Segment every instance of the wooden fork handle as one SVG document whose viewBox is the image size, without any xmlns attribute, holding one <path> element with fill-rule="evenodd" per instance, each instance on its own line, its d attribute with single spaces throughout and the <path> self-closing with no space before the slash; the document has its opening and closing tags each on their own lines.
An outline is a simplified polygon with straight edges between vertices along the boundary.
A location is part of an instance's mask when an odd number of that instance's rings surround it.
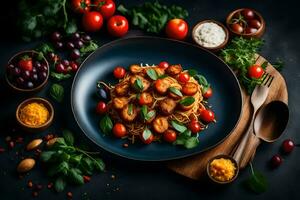
<svg viewBox="0 0 300 200">
<path fill-rule="evenodd" d="M 247 144 L 245 147 L 244 153 L 241 159 L 240 163 L 240 167 L 241 169 L 246 167 L 250 161 L 254 158 L 256 151 L 256 150 L 260 143 L 261 142 L 259 138 L 257 137 L 252 133 L 249 136 Z"/>
</svg>

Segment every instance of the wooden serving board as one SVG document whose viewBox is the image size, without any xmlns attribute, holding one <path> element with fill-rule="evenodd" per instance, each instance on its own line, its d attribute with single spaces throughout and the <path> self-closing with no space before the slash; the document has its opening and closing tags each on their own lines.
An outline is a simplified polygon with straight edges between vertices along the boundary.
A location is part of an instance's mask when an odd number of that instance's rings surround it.
<svg viewBox="0 0 300 200">
<path fill-rule="evenodd" d="M 234 150 L 242 137 L 245 131 L 247 130 L 250 119 L 250 115 L 253 111 L 250 101 L 250 97 L 243 89 L 242 93 L 243 99 L 244 104 L 242 110 L 241 117 L 236 127 L 230 135 L 222 143 L 215 147 L 211 149 L 200 154 L 182 159 L 171 161 L 167 163 L 167 167 L 177 173 L 192 179 L 198 180 L 203 177 L 206 173 L 206 166 L 208 161 L 213 157 L 220 154 L 231 154 Z M 274 79 L 270 88 L 269 94 L 265 103 L 266 104 L 275 100 L 279 100 L 288 103 L 288 93 L 286 84 L 284 79 L 280 73 L 269 63 L 266 70 L 268 73 L 274 76 Z M 243 157 L 241 164 L 241 168 L 245 167 L 249 162 L 252 156 L 252 155 L 246 153 Z M 257 56 L 256 64 L 263 64 L 266 60 L 262 56 L 258 55 Z"/>
</svg>

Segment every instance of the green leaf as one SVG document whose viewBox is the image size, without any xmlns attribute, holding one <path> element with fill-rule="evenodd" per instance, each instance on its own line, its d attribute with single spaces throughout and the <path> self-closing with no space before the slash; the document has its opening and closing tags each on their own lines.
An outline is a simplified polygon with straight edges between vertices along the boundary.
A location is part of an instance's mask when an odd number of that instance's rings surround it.
<svg viewBox="0 0 300 200">
<path fill-rule="evenodd" d="M 184 144 L 185 148 L 190 149 L 195 147 L 198 146 L 199 142 L 198 137 L 191 137 L 187 139 Z"/>
<path fill-rule="evenodd" d="M 71 78 L 73 76 L 70 74 L 57 73 L 52 71 L 50 74 L 51 77 L 59 81 Z"/>
<path fill-rule="evenodd" d="M 171 124 L 174 129 L 180 133 L 182 133 L 186 131 L 187 129 L 187 127 L 175 120 L 173 120 L 172 119 Z"/>
<path fill-rule="evenodd" d="M 148 69 L 146 72 L 149 77 L 153 80 L 157 80 L 158 78 L 158 76 L 155 70 L 153 69 Z"/>
<path fill-rule="evenodd" d="M 100 127 L 103 133 L 106 134 L 110 134 L 112 130 L 113 126 L 113 123 L 110 117 L 108 116 L 110 115 L 105 115 L 100 121 Z"/>
<path fill-rule="evenodd" d="M 57 178 L 54 184 L 54 187 L 57 192 L 61 192 L 65 189 L 66 185 L 66 181 L 61 177 Z"/>
<path fill-rule="evenodd" d="M 97 49 L 98 49 L 99 45 L 92 41 L 89 41 L 87 45 L 85 45 L 81 48 L 80 49 L 81 54 L 85 55 L 85 54 L 93 52 Z"/>
<path fill-rule="evenodd" d="M 148 112 L 145 118 L 146 121 L 151 119 L 152 118 L 156 115 L 156 111 L 155 110 L 151 110 L 153 111 Z"/>
<path fill-rule="evenodd" d="M 142 136 L 145 141 L 149 139 L 151 137 L 152 133 L 148 128 L 147 128 L 143 131 Z"/>
<path fill-rule="evenodd" d="M 259 194 L 265 192 L 267 190 L 268 186 L 267 180 L 266 179 L 263 174 L 257 171 L 253 170 L 253 167 L 251 163 L 250 162 L 251 175 L 245 182 L 247 187 L 254 192 Z"/>
<path fill-rule="evenodd" d="M 171 87 L 169 88 L 170 92 L 171 92 L 176 95 L 182 97 L 183 96 L 180 90 L 174 87 Z"/>
<path fill-rule="evenodd" d="M 124 15 L 127 15 L 129 11 L 127 11 L 129 10 L 125 8 L 124 5 L 120 4 L 117 8 L 118 11 Z"/>
<path fill-rule="evenodd" d="M 195 77 L 199 84 L 203 86 L 207 86 L 208 84 L 208 83 L 205 77 L 202 75 L 197 74 L 196 76 L 195 74 Z"/>
<path fill-rule="evenodd" d="M 74 143 L 74 137 L 71 131 L 65 129 L 65 131 L 64 129 L 62 134 L 63 134 L 64 141 L 65 139 L 66 144 L 71 145 L 75 144 Z"/>
<path fill-rule="evenodd" d="M 81 162 L 80 165 L 83 172 L 87 174 L 91 175 L 94 168 L 94 163 L 90 158 L 86 157 L 84 157 Z"/>
<path fill-rule="evenodd" d="M 42 162 L 48 162 L 55 153 L 55 151 L 44 151 L 40 154 L 40 158 Z"/>
<path fill-rule="evenodd" d="M 82 154 L 77 155 L 71 156 L 69 162 L 75 164 L 76 165 L 80 163 L 82 158 Z"/>
<path fill-rule="evenodd" d="M 75 184 L 81 185 L 84 184 L 84 180 L 82 175 L 79 173 L 77 172 L 79 171 L 73 168 L 68 171 L 68 176 L 71 182 Z"/>
<path fill-rule="evenodd" d="M 132 115 L 133 113 L 133 104 L 129 104 L 128 107 L 128 115 Z"/>
<path fill-rule="evenodd" d="M 197 70 L 193 69 L 189 69 L 188 72 L 191 77 L 195 77 L 193 76 L 197 75 L 198 71 L 197 73 Z"/>
<path fill-rule="evenodd" d="M 140 114 L 141 112 L 141 118 L 144 120 L 146 120 L 147 115 L 148 111 L 148 107 L 145 105 L 144 104 L 141 108 Z"/>
<path fill-rule="evenodd" d="M 51 86 L 50 91 L 50 96 L 55 100 L 60 103 L 63 101 L 64 95 L 64 90 L 63 86 L 60 85 L 56 83 L 55 83 Z"/>
<path fill-rule="evenodd" d="M 53 166 L 54 167 L 49 168 L 48 173 L 49 176 L 53 176 L 58 174 L 62 174 L 66 175 L 69 169 L 69 166 L 67 162 L 63 161 L 58 164 Z"/>
<path fill-rule="evenodd" d="M 179 101 L 180 104 L 184 106 L 188 106 L 192 105 L 195 101 L 195 98 L 190 96 L 188 97 L 187 97 Z"/>
<path fill-rule="evenodd" d="M 159 76 L 158 75 L 158 79 L 162 79 L 168 77 L 168 75 L 166 74 L 164 74 Z"/>
<path fill-rule="evenodd" d="M 137 78 L 135 81 L 133 86 L 136 91 L 141 92 L 144 88 L 143 84 L 141 80 L 142 79 Z"/>
<path fill-rule="evenodd" d="M 65 30 L 67 34 L 71 34 L 76 32 L 77 30 L 77 25 L 75 20 L 71 20 L 73 21 L 69 21 L 67 25 L 66 30 Z"/>
<path fill-rule="evenodd" d="M 94 166 L 96 170 L 100 171 L 104 171 L 105 169 L 105 164 L 102 159 L 97 158 L 97 159 L 94 160 Z"/>
<path fill-rule="evenodd" d="M 266 60 L 262 65 L 261 63 L 261 67 L 265 70 L 268 65 L 268 62 Z"/>
<path fill-rule="evenodd" d="M 50 52 L 54 52 L 54 49 L 50 44 L 44 43 L 42 45 L 37 48 L 36 47 L 36 51 L 41 52 L 44 54 L 46 54 Z"/>
<path fill-rule="evenodd" d="M 279 58 L 277 58 L 275 62 L 274 62 L 272 66 L 278 71 L 280 72 L 283 68 L 284 66 L 284 61 Z"/>
</svg>

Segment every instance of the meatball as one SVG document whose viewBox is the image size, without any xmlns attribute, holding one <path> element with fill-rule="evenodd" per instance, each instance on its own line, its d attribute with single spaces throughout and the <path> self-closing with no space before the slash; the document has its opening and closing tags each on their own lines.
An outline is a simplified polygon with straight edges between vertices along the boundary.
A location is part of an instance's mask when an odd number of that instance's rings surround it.
<svg viewBox="0 0 300 200">
<path fill-rule="evenodd" d="M 198 90 L 198 86 L 197 84 L 192 82 L 189 82 L 185 84 L 182 88 L 183 95 L 184 94 L 188 96 L 193 96 Z"/>
<path fill-rule="evenodd" d="M 129 101 L 128 98 L 124 97 L 117 97 L 112 100 L 112 101 L 114 108 L 119 110 L 124 108 L 125 106 L 126 105 L 127 105 Z"/>
<path fill-rule="evenodd" d="M 136 107 L 132 104 L 128 104 L 130 105 L 127 105 L 123 108 L 121 112 L 121 116 L 124 121 L 131 122 L 137 117 L 137 112 L 138 114 Z"/>
<path fill-rule="evenodd" d="M 134 64 L 130 66 L 130 72 L 134 74 L 137 74 L 143 72 L 144 70 L 140 65 Z"/>
<path fill-rule="evenodd" d="M 156 92 L 162 95 L 166 93 L 170 85 L 169 81 L 168 81 L 165 79 L 159 79 L 155 81 L 155 85 L 154 85 Z"/>
<path fill-rule="evenodd" d="M 139 100 L 139 104 L 142 105 L 151 105 L 153 103 L 154 99 L 151 94 L 147 92 L 144 92 L 140 94 Z"/>
<path fill-rule="evenodd" d="M 124 96 L 128 94 L 129 89 L 129 85 L 127 81 L 126 82 L 122 82 L 116 85 L 115 88 L 115 92 L 117 96 Z"/>
<path fill-rule="evenodd" d="M 176 64 L 178 65 L 173 65 L 169 66 L 166 70 L 166 73 L 171 76 L 175 76 L 181 73 L 182 72 L 182 68 L 180 64 Z"/>
<path fill-rule="evenodd" d="M 163 99 L 165 100 L 160 101 L 160 104 L 159 104 L 161 112 L 166 115 L 168 115 L 172 114 L 176 106 L 176 101 L 172 100 L 174 99 L 168 98 Z"/>
<path fill-rule="evenodd" d="M 155 118 L 153 122 L 153 128 L 156 133 L 161 134 L 167 130 L 168 128 L 168 122 L 167 117 L 160 117 L 162 116 Z"/>
</svg>

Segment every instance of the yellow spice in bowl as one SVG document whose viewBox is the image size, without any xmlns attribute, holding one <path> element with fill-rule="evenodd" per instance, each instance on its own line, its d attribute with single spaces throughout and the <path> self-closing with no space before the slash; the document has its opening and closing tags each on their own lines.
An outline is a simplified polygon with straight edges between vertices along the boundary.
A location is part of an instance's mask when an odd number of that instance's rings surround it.
<svg viewBox="0 0 300 200">
<path fill-rule="evenodd" d="M 20 120 L 25 124 L 31 126 L 39 126 L 47 122 L 47 121 L 49 117 L 49 112 L 47 108 L 41 103 L 34 102 L 26 105 L 20 109 L 19 116 Z"/>
<path fill-rule="evenodd" d="M 227 181 L 231 180 L 234 177 L 236 168 L 234 163 L 229 159 L 221 158 L 217 159 L 214 159 L 210 164 L 210 175 L 216 180 L 224 182 Z"/>
</svg>

